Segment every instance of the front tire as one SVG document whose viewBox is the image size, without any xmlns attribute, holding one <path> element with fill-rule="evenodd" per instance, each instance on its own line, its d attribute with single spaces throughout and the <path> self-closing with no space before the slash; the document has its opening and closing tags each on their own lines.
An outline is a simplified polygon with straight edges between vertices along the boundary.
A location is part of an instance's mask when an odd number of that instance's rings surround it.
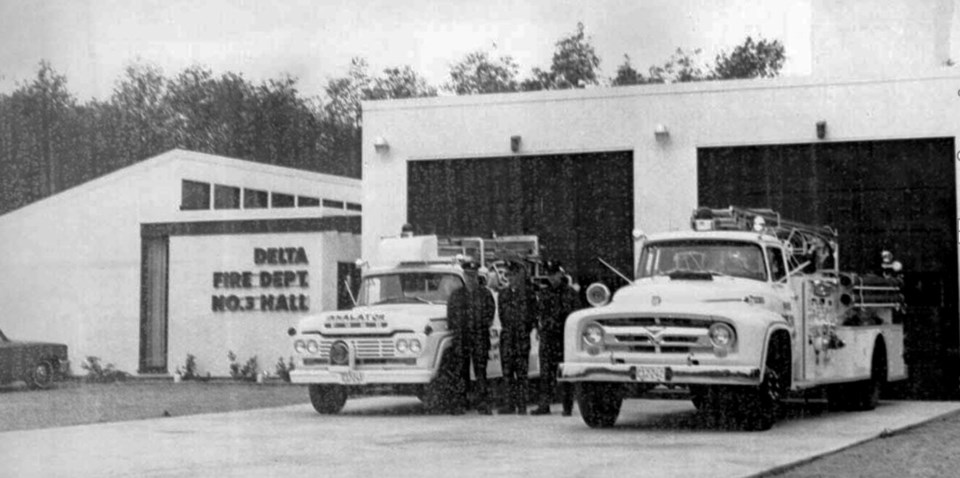
<svg viewBox="0 0 960 478">
<path fill-rule="evenodd" d="M 587 382 L 581 384 L 578 400 L 579 408 L 584 421 L 590 428 L 608 428 L 614 425 L 619 414 L 623 399 L 621 388 L 617 385 L 602 383 L 591 383 Z"/>
<path fill-rule="evenodd" d="M 309 394 L 311 403 L 316 411 L 321 414 L 336 414 L 340 412 L 344 406 L 347 400 L 347 393 L 346 388 L 340 385 L 309 385 Z"/>
<path fill-rule="evenodd" d="M 35 365 L 31 371 L 29 376 L 26 380 L 29 388 L 42 390 L 50 388 L 54 380 L 53 368 L 49 361 L 41 361 Z"/>
<path fill-rule="evenodd" d="M 790 344 L 788 340 L 776 340 L 771 343 L 767 356 L 763 378 L 759 387 L 740 391 L 738 407 L 743 429 L 749 431 L 762 431 L 769 430 L 779 417 L 781 403 L 789 390 L 791 380 L 790 376 L 791 370 Z"/>
</svg>

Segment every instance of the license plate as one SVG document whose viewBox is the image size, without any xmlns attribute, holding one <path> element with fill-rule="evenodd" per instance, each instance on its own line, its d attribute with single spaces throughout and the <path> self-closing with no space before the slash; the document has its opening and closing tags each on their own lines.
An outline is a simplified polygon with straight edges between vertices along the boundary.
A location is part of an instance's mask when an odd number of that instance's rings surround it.
<svg viewBox="0 0 960 478">
<path fill-rule="evenodd" d="M 353 385 L 360 384 L 364 383 L 364 376 L 362 372 L 358 371 L 347 371 L 339 373 L 341 383 L 347 385 Z"/>
<path fill-rule="evenodd" d="M 634 380 L 641 382 L 666 382 L 665 377 L 666 375 L 664 367 L 644 366 L 635 366 L 633 372 Z"/>
</svg>

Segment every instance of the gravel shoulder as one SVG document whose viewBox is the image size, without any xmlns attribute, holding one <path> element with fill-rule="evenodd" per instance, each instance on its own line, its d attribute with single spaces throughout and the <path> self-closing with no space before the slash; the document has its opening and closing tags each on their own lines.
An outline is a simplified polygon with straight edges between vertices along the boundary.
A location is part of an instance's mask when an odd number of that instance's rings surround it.
<svg viewBox="0 0 960 478">
<path fill-rule="evenodd" d="M 960 465 L 960 412 L 955 412 L 909 429 L 874 439 L 832 454 L 820 457 L 796 467 L 781 472 L 763 475 L 787 478 L 832 477 L 936 477 L 957 476 Z"/>
</svg>

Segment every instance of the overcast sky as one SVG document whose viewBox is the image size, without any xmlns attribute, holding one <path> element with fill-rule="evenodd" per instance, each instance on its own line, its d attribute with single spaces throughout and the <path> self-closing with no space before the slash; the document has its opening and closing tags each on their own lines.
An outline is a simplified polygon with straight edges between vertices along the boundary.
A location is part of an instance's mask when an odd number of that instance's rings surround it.
<svg viewBox="0 0 960 478">
<path fill-rule="evenodd" d="M 612 77 L 627 53 L 638 70 L 665 61 L 677 47 L 704 49 L 703 59 L 711 60 L 716 52 L 734 47 L 748 35 L 783 41 L 787 53 L 784 75 L 804 75 L 810 72 L 810 0 L 259 0 L 0 0 L 0 93 L 10 93 L 18 83 L 31 80 L 41 60 L 48 60 L 68 81 L 68 87 L 81 100 L 108 97 L 123 68 L 138 59 L 159 66 L 168 77 L 193 64 L 209 66 L 215 73 L 236 72 L 255 82 L 288 74 L 299 78 L 300 91 L 306 96 L 320 95 L 328 79 L 345 75 L 351 57 L 365 57 L 374 72 L 388 67 L 410 65 L 436 87 L 447 81 L 448 67 L 470 52 L 480 49 L 515 57 L 525 77 L 532 67 L 548 68 L 556 41 L 574 32 L 578 21 L 582 21 L 601 59 L 601 76 Z"/>
</svg>

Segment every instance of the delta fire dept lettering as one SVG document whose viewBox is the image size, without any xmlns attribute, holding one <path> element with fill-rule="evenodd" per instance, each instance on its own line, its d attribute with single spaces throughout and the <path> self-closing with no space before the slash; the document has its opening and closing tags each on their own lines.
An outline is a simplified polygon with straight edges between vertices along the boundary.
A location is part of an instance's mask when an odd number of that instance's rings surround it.
<svg viewBox="0 0 960 478">
<path fill-rule="evenodd" d="M 309 289 L 309 271 L 304 269 L 299 270 L 279 269 L 277 270 L 245 271 L 217 271 L 213 273 L 212 284 L 214 289 L 272 289 L 264 293 L 244 295 L 234 294 L 215 294 L 211 296 L 211 307 L 214 312 L 235 312 L 248 311 L 271 312 L 290 312 L 309 311 L 309 296 L 304 293 L 281 293 L 286 289 Z M 306 250 L 302 247 L 277 247 L 273 248 L 253 248 L 253 263 L 258 266 L 284 265 L 309 265 Z"/>
</svg>

